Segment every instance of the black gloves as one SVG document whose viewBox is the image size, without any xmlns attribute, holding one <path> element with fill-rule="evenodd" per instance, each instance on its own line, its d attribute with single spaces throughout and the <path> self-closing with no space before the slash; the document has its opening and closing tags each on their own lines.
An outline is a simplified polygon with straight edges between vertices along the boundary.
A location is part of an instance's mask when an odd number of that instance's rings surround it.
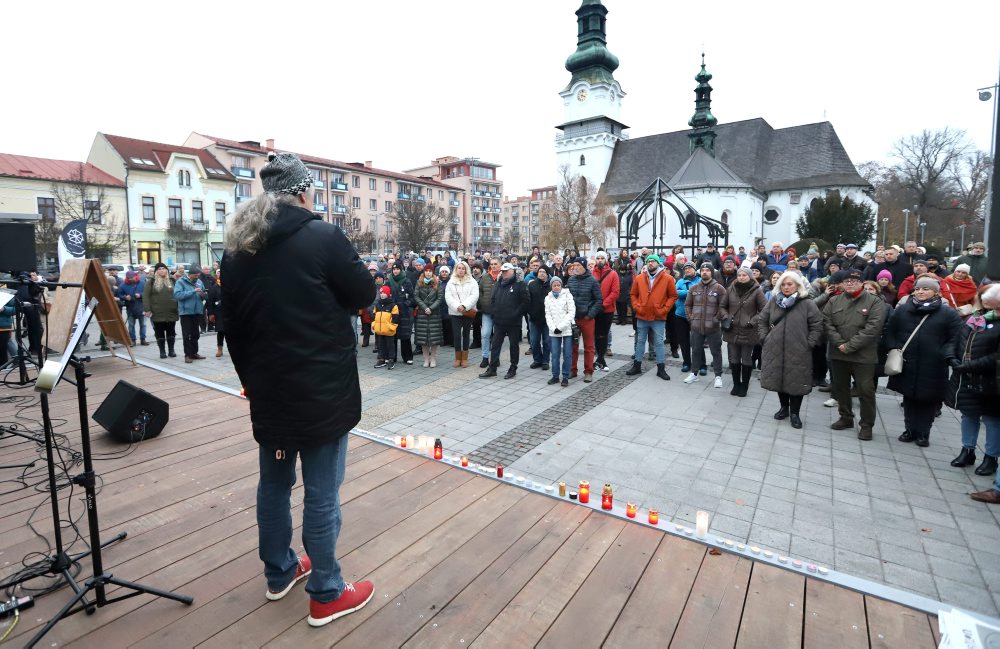
<svg viewBox="0 0 1000 649">
<path fill-rule="evenodd" d="M 950 367 L 958 371 L 961 371 L 962 362 L 957 358 L 952 357 L 947 359 L 947 362 Z"/>
</svg>

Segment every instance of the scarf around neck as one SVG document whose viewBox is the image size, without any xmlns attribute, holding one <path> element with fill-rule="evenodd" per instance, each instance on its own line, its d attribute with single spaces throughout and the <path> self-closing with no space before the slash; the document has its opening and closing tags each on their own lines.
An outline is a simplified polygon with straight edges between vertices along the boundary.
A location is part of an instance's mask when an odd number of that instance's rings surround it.
<svg viewBox="0 0 1000 649">
<path fill-rule="evenodd" d="M 786 309 L 786 310 L 792 307 L 796 303 L 798 296 L 797 292 L 789 296 L 785 296 L 779 293 L 779 297 L 775 300 L 779 308 Z"/>
</svg>

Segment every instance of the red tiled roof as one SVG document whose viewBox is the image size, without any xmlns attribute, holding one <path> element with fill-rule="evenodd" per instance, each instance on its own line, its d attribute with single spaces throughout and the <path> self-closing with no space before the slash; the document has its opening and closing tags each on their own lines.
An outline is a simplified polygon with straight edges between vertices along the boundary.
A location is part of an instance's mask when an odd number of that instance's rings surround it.
<svg viewBox="0 0 1000 649">
<path fill-rule="evenodd" d="M 162 143 L 141 140 L 119 136 L 103 134 L 108 141 L 122 157 L 129 169 L 149 171 L 153 170 L 165 172 L 171 154 L 179 153 L 198 157 L 205 168 L 214 168 L 223 171 L 225 175 L 210 175 L 209 178 L 231 180 L 235 179 L 232 173 L 217 159 L 207 150 Z M 133 158 L 150 161 L 154 164 L 137 163 Z"/>
<path fill-rule="evenodd" d="M 360 163 L 352 163 L 319 157 L 278 148 L 279 152 L 286 152 L 295 154 L 306 164 L 316 164 L 348 171 L 365 171 L 378 175 L 396 179 L 411 183 L 418 183 L 458 191 L 464 191 L 464 189 L 445 184 L 430 178 L 421 177 L 372 167 L 366 167 Z M 208 139 L 212 140 L 218 145 L 224 148 L 245 151 L 265 155 L 271 151 L 266 147 L 204 134 L 199 134 Z"/>
<path fill-rule="evenodd" d="M 56 181 L 78 181 L 82 177 L 87 184 L 117 187 L 124 187 L 124 182 L 112 176 L 88 163 L 81 162 L 50 159 L 0 153 L 0 176 Z"/>
</svg>

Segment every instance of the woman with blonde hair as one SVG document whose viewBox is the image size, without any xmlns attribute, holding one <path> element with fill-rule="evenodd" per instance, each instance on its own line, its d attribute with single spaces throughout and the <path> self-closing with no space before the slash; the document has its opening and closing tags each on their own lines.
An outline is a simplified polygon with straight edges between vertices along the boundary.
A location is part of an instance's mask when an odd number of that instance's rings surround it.
<svg viewBox="0 0 1000 649">
<path fill-rule="evenodd" d="M 812 360 L 812 350 L 820 341 L 823 330 L 823 317 L 815 303 L 810 297 L 804 278 L 798 273 L 785 271 L 778 279 L 771 298 L 760 313 L 757 324 L 759 337 L 762 341 L 762 366 L 760 377 L 762 388 L 778 393 L 780 407 L 773 417 L 779 420 L 789 418 L 793 428 L 802 428 L 800 409 L 803 397 L 811 391 L 813 383 Z"/>
<path fill-rule="evenodd" d="M 458 261 L 455 265 L 454 274 L 448 282 L 445 291 L 445 299 L 451 320 L 455 354 L 454 367 L 469 367 L 468 361 L 471 326 L 476 314 L 476 307 L 479 297 L 479 285 L 472 275 L 471 270 L 465 261 Z"/>
<path fill-rule="evenodd" d="M 177 357 L 174 350 L 176 335 L 176 323 L 179 319 L 177 302 L 174 293 L 174 283 L 169 273 L 168 267 L 164 263 L 160 262 L 155 265 L 154 278 L 146 282 L 143 292 L 143 304 L 147 310 L 144 315 L 153 321 L 154 334 L 159 350 L 160 358 Z"/>
</svg>

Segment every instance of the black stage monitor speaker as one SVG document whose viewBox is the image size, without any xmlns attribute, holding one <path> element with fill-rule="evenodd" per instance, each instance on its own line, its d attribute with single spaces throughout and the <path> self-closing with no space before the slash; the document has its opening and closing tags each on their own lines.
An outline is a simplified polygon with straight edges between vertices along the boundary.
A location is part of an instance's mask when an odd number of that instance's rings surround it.
<svg viewBox="0 0 1000 649">
<path fill-rule="evenodd" d="M 30 223 L 0 223 L 0 271 L 27 271 L 36 269 L 37 265 L 35 254 L 35 240 L 34 225 Z"/>
<path fill-rule="evenodd" d="M 114 439 L 126 443 L 133 443 L 158 436 L 169 420 L 169 407 L 166 402 L 120 379 L 94 414 L 92 418 L 108 431 Z"/>
</svg>

